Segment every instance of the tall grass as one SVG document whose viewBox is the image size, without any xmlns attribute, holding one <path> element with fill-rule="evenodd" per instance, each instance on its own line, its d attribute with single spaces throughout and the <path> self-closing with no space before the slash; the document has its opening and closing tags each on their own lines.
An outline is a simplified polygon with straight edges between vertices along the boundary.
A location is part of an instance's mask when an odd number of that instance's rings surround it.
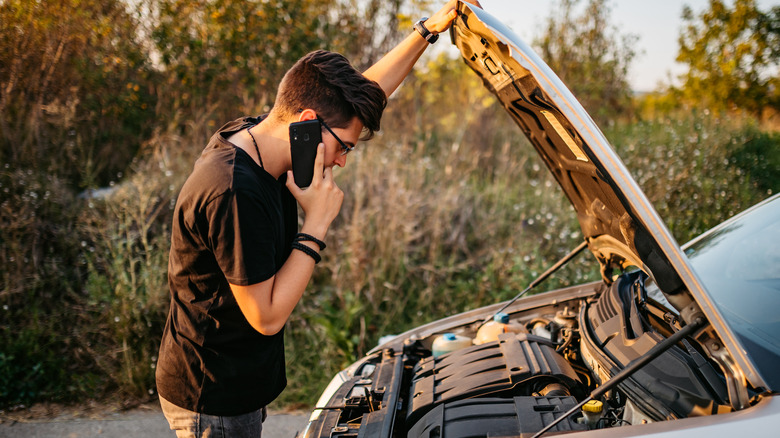
<svg viewBox="0 0 780 438">
<path fill-rule="evenodd" d="M 380 336 L 399 332 L 432 319 L 510 298 L 582 239 L 574 212 L 538 157 L 508 116 L 461 67 L 443 66 L 418 73 L 392 99 L 381 135 L 349 156 L 346 168 L 336 170 L 337 181 L 346 194 L 344 205 L 327 238 L 328 248 L 311 284 L 286 327 L 289 387 L 278 401 L 279 405 L 311 405 L 333 373 L 372 347 Z M 168 306 L 166 274 L 171 213 L 176 194 L 213 129 L 206 113 L 183 130 L 159 131 L 140 148 L 145 151 L 107 197 L 77 198 L 50 178 L 0 170 L 3 233 L 0 242 L 3 288 L 0 299 L 0 406 L 39 400 L 68 400 L 119 394 L 131 401 L 153 396 L 156 354 Z M 698 112 L 611 127 L 606 133 L 677 238 L 683 241 L 777 190 L 769 168 L 759 184 L 749 168 L 758 152 L 745 146 L 759 140 L 766 150 L 780 150 L 778 137 L 761 134 L 751 123 Z M 585 254 L 539 289 L 544 290 L 599 277 L 591 254 Z M 469 93 L 448 93 L 433 88 L 454 82 Z"/>
<path fill-rule="evenodd" d="M 78 230 L 75 219 L 79 213 L 75 197 L 61 180 L 55 176 L 14 169 L 6 163 L 0 170 L 0 271 L 0 405 L 16 401 L 40 398 L 57 400 L 64 391 L 62 383 L 75 368 L 65 352 L 70 348 L 70 328 L 76 324 L 71 310 L 79 300 L 79 278 L 85 271 L 79 257 Z M 79 385 L 90 386 L 88 379 L 84 379 Z"/>
<path fill-rule="evenodd" d="M 88 305 L 82 315 L 88 319 L 80 326 L 93 329 L 82 337 L 90 346 L 95 363 L 105 376 L 110 376 L 108 383 L 126 395 L 137 397 L 146 394 L 154 394 L 154 373 L 159 335 L 162 331 L 168 302 L 167 283 L 167 251 L 169 247 L 169 226 L 176 193 L 184 173 L 170 155 L 170 150 L 176 143 L 176 137 L 170 136 L 149 144 L 150 151 L 148 157 L 133 168 L 133 173 L 105 197 L 89 199 L 82 216 L 90 240 L 87 258 L 88 274 L 85 284 Z M 171 143 L 165 146 L 159 143 L 166 140 Z"/>
</svg>

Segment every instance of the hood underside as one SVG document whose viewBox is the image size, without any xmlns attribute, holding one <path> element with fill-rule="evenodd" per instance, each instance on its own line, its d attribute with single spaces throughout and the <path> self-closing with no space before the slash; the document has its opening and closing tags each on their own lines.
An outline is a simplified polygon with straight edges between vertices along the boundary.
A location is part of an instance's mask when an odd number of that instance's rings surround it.
<svg viewBox="0 0 780 438">
<path fill-rule="evenodd" d="M 458 26 L 453 27 L 453 41 L 461 51 L 465 61 L 483 80 L 488 88 L 495 94 L 535 148 L 575 208 L 580 225 L 591 250 L 602 265 L 602 272 L 606 281 L 611 282 L 611 270 L 635 266 L 650 270 L 664 291 L 675 294 L 683 285 L 643 223 L 654 219 L 662 226 L 658 218 L 642 217 L 635 205 L 650 204 L 633 181 L 599 129 L 561 81 L 531 50 L 501 32 L 502 25 L 476 8 L 478 12 L 461 14 Z M 647 213 L 653 212 L 651 206 Z"/>
<path fill-rule="evenodd" d="M 565 85 L 535 53 L 506 26 L 479 8 L 465 3 L 459 3 L 459 16 L 450 31 L 452 42 L 458 47 L 466 64 L 481 77 L 485 85 L 498 99 L 532 144 L 574 207 L 584 236 L 590 249 L 601 265 L 602 276 L 607 284 L 612 283 L 612 269 L 625 269 L 631 266 L 639 267 L 654 279 L 659 288 L 678 309 L 684 319 L 691 314 L 690 307 L 704 313 L 732 354 L 754 384 L 762 382 L 759 376 L 751 371 L 752 367 L 690 266 L 676 241 L 598 127 Z"/>
</svg>

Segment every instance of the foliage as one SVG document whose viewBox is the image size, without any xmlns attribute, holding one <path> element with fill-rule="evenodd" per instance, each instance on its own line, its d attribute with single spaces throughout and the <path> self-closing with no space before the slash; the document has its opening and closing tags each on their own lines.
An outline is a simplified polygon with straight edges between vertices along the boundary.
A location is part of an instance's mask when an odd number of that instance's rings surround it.
<svg viewBox="0 0 780 438">
<path fill-rule="evenodd" d="M 53 2 L 37 0 L 8 0 L 0 3 L 0 127 L 0 161 L 13 164 L 15 168 L 55 174 L 71 186 L 82 187 L 107 183 L 123 170 L 138 148 L 138 137 L 149 135 L 155 102 L 149 84 L 152 74 L 147 56 L 137 42 L 135 21 L 121 0 L 70 0 Z"/>
<path fill-rule="evenodd" d="M 228 0 L 160 0 L 154 3 L 157 20 L 152 35 L 163 65 L 169 72 L 166 82 L 166 88 L 173 111 L 183 110 L 185 115 L 194 114 L 198 108 L 217 106 L 217 115 L 224 115 L 229 110 L 242 114 L 251 111 L 257 102 L 262 106 L 272 103 L 274 90 L 270 87 L 278 82 L 291 60 L 295 60 L 312 48 L 318 47 L 325 29 L 328 3 L 305 0 L 286 1 L 283 8 L 279 2 L 248 2 Z"/>
<path fill-rule="evenodd" d="M 2 135 L 0 187 L 0 405 L 121 395 L 126 400 L 149 397 L 159 341 L 168 306 L 166 275 L 171 210 L 176 194 L 216 124 L 270 104 L 279 75 L 303 52 L 320 47 L 343 50 L 363 68 L 399 36 L 395 24 L 406 20 L 403 1 L 308 1 L 138 0 L 135 16 L 120 1 L 72 0 L 57 2 L 7 0 L 0 3 L 0 84 Z M 573 211 L 547 171 L 506 114 L 462 62 L 442 57 L 423 63 L 392 98 L 378 137 L 349 156 L 349 165 L 335 173 L 347 199 L 329 234 L 328 247 L 311 286 L 285 328 L 290 384 L 279 403 L 310 404 L 334 372 L 373 346 L 378 338 L 456 312 L 510 298 L 582 238 Z M 606 133 L 677 238 L 683 241 L 778 189 L 778 136 L 760 132 L 751 121 L 711 112 L 670 113 L 670 105 L 642 122 L 628 124 L 613 115 L 623 105 L 619 83 L 633 54 L 624 47 L 627 40 L 607 25 L 607 10 L 590 9 L 605 2 L 589 1 L 584 18 L 573 18 L 573 1 L 566 2 L 572 29 L 549 28 L 563 33 L 547 47 L 578 97 L 611 110 L 598 116 L 616 120 Z M 545 290 L 599 277 L 588 254 L 540 287 Z M 617 78 L 618 87 L 604 90 L 575 85 L 580 72 Z M 79 193 L 79 188 L 106 182 L 110 188 Z M 554 43 L 583 40 L 591 50 Z M 575 64 L 576 56 L 589 53 L 588 63 Z M 600 61 L 614 73 L 597 70 Z M 388 16 L 392 28 L 382 28 Z M 605 47 L 611 37 L 620 41 Z"/>
<path fill-rule="evenodd" d="M 729 160 L 742 173 L 746 175 L 756 189 L 769 194 L 780 192 L 780 134 L 763 132 L 753 129 L 748 132 L 748 138 L 742 147 L 734 148 L 729 151 Z"/>
<path fill-rule="evenodd" d="M 636 54 L 633 47 L 638 37 L 631 34 L 620 34 L 618 29 L 610 23 L 610 8 L 608 0 L 588 0 L 580 16 L 574 15 L 580 0 L 561 0 L 558 6 L 558 12 L 548 17 L 543 35 L 535 41 L 541 57 L 564 82 L 597 122 L 602 124 L 631 114 L 631 92 L 627 76 L 629 66 Z"/>
<path fill-rule="evenodd" d="M 744 167 L 734 162 L 733 156 L 747 157 L 758 130 L 750 121 L 704 110 L 694 110 L 668 114 L 663 117 L 615 127 L 607 131 L 607 135 L 641 187 L 678 241 L 683 243 L 748 207 L 772 193 L 751 180 Z"/>
<path fill-rule="evenodd" d="M 273 102 L 278 82 L 289 67 L 306 53 L 320 48 L 338 51 L 361 62 L 372 62 L 377 55 L 373 44 L 355 44 L 355 41 L 371 41 L 373 37 L 382 46 L 397 40 L 395 27 L 378 28 L 379 18 L 394 18 L 401 1 L 383 2 L 376 0 L 368 2 L 362 10 L 355 1 L 343 3 L 337 0 L 275 0 L 271 1 L 217 0 L 149 0 L 149 14 L 156 17 L 151 35 L 166 75 L 162 96 L 167 116 L 178 116 L 182 121 L 200 113 L 203 107 L 214 113 L 213 120 L 228 120 L 239 116 L 268 110 Z M 354 13 L 353 8 L 363 13 Z"/>
<path fill-rule="evenodd" d="M 405 34 L 405 30 L 410 28 L 401 11 L 406 4 L 422 1 L 422 5 L 418 6 L 414 10 L 429 10 L 429 0 L 348 0 L 335 2 L 331 9 L 337 9 L 336 31 L 332 32 L 327 49 L 336 51 L 345 55 L 359 70 L 364 71 L 376 62 L 383 55 L 393 48 Z"/>
<path fill-rule="evenodd" d="M 79 301 L 79 279 L 85 268 L 80 258 L 79 232 L 75 224 L 78 211 L 74 198 L 60 179 L 52 175 L 42 175 L 29 171 L 11 170 L 7 163 L 0 171 L 0 222 L 3 228 L 0 237 L 0 356 L 0 405 L 24 402 L 35 399 L 58 399 L 68 392 L 67 387 L 76 385 L 68 374 L 74 369 L 74 364 L 67 361 L 72 344 L 70 328 L 76 326 L 73 309 Z"/>
<path fill-rule="evenodd" d="M 88 275 L 85 283 L 86 305 L 80 316 L 90 322 L 79 325 L 100 329 L 82 333 L 79 338 L 90 347 L 95 365 L 107 378 L 108 384 L 126 395 L 140 397 L 154 393 L 154 374 L 157 351 L 167 311 L 168 298 L 167 285 L 167 253 L 170 241 L 168 229 L 175 200 L 175 190 L 181 185 L 182 171 L 165 146 L 155 141 L 146 160 L 134 166 L 129 177 L 103 197 L 89 199 L 87 207 L 82 213 L 81 221 L 86 227 L 91 249 L 87 255 Z"/>
<path fill-rule="evenodd" d="M 676 60 L 688 66 L 688 71 L 682 77 L 684 83 L 680 92 L 685 99 L 700 103 L 714 111 L 737 109 L 747 110 L 758 117 L 767 105 L 780 110 L 780 6 L 775 6 L 768 12 L 759 10 L 754 0 L 736 0 L 731 8 L 722 0 L 710 0 L 708 8 L 696 16 L 690 7 L 684 7 L 682 17 L 686 25 L 679 38 L 680 50 Z"/>
</svg>

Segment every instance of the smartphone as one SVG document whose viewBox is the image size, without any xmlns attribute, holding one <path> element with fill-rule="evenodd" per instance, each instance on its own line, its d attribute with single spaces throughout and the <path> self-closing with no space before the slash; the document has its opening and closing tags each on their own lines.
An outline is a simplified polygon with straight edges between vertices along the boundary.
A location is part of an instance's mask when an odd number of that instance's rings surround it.
<svg viewBox="0 0 780 438">
<path fill-rule="evenodd" d="M 322 142 L 321 135 L 321 125 L 318 119 L 308 120 L 289 124 L 289 132 L 292 164 L 292 168 L 296 185 L 302 188 L 308 187 L 311 183 L 314 171 L 314 164 L 316 156 L 318 144 Z"/>
</svg>

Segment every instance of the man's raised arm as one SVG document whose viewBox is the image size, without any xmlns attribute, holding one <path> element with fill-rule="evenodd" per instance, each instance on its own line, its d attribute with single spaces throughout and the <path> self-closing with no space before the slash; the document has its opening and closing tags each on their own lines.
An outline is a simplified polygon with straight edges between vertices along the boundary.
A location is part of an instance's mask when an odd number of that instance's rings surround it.
<svg viewBox="0 0 780 438">
<path fill-rule="evenodd" d="M 388 97 L 394 92 L 409 73 L 429 44 L 416 29 L 401 42 L 362 74 L 368 78 L 377 82 Z M 442 8 L 424 22 L 424 26 L 433 34 L 438 34 L 446 31 L 457 16 L 457 0 L 450 0 Z M 478 0 L 463 0 L 480 7 Z"/>
</svg>

